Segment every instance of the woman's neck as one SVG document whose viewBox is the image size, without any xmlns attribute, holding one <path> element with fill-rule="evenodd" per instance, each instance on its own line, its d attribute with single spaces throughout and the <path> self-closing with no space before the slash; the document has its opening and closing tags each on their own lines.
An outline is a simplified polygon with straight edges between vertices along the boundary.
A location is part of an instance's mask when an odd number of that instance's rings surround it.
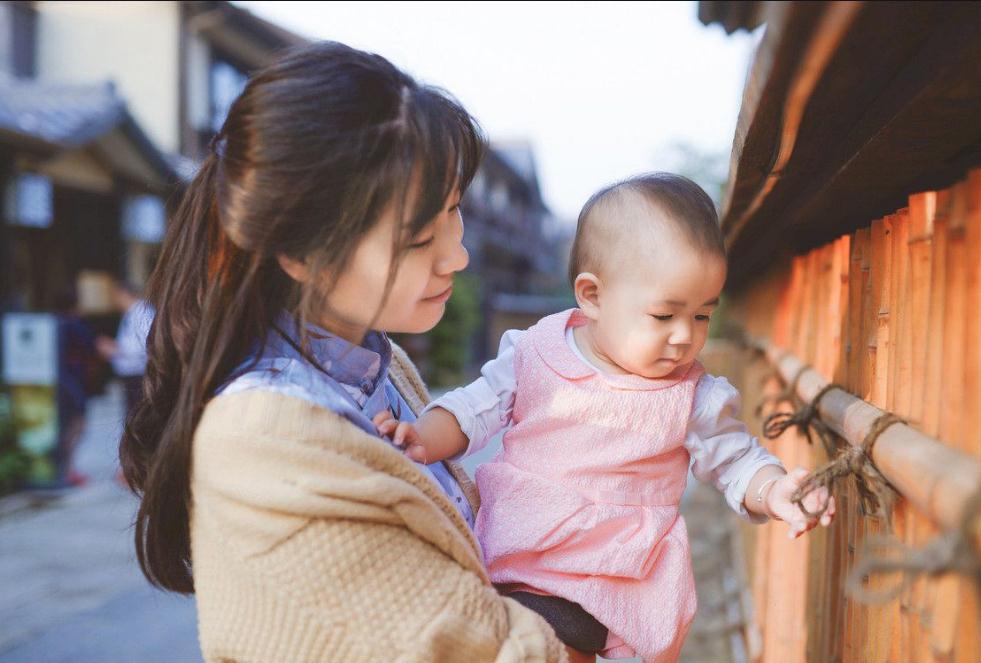
<svg viewBox="0 0 981 663">
<path fill-rule="evenodd" d="M 321 329 L 347 341 L 357 346 L 362 345 L 368 331 L 362 326 L 349 323 L 322 315 L 309 320 Z"/>
</svg>

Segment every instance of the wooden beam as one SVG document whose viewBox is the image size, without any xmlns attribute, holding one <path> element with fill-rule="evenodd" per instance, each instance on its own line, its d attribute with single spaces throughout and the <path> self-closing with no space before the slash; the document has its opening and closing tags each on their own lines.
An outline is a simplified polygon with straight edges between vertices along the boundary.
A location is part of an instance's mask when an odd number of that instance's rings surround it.
<svg viewBox="0 0 981 663">
<path fill-rule="evenodd" d="M 864 3 L 830 57 L 819 79 L 807 85 L 806 51 L 830 28 L 821 27 L 814 36 L 801 41 L 800 34 L 781 35 L 779 29 L 766 36 L 778 44 L 793 42 L 795 49 L 762 46 L 752 72 L 761 71 L 773 80 L 749 80 L 734 140 L 728 198 L 722 219 L 732 264 L 728 288 L 732 292 L 753 280 L 778 249 L 802 253 L 905 205 L 909 194 L 947 186 L 981 161 L 981 94 L 981 39 L 981 3 Z M 809 95 L 791 93 L 805 87 L 812 89 Z M 786 70 L 791 64 L 795 73 L 788 81 Z M 749 95 L 756 88 L 764 90 L 763 94 Z M 763 57 L 777 58 L 777 62 L 764 62 Z"/>
</svg>

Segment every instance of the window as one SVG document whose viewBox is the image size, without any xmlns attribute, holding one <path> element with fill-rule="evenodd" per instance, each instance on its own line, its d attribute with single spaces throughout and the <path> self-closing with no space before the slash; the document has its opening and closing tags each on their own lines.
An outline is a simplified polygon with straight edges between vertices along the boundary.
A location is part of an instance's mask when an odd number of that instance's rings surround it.
<svg viewBox="0 0 981 663">
<path fill-rule="evenodd" d="M 223 59 L 215 58 L 212 62 L 210 73 L 210 95 L 211 101 L 210 108 L 211 116 L 210 129 L 215 132 L 219 131 L 233 102 L 237 98 L 244 88 L 248 78 L 248 74 L 228 61 Z"/>
<path fill-rule="evenodd" d="M 10 75 L 23 78 L 35 77 L 36 69 L 37 15 L 35 10 L 26 3 L 12 2 L 0 3 L 0 70 Z"/>
</svg>

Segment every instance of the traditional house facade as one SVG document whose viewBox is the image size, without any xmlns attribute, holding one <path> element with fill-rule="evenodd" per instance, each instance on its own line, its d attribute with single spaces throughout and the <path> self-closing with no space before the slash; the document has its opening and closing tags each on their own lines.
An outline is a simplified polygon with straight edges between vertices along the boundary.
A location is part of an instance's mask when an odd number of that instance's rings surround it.
<svg viewBox="0 0 981 663">
<path fill-rule="evenodd" d="M 5 212 L 1 295 L 5 310 L 50 310 L 59 292 L 77 286 L 83 311 L 94 316 L 107 309 L 106 285 L 111 278 L 121 278 L 141 286 L 152 268 L 165 226 L 167 200 L 194 171 L 195 164 L 250 72 L 270 60 L 277 51 L 306 41 L 226 2 L 8 2 L 0 4 L 0 29 L 6 32 L 0 83 L 0 172 Z"/>
</svg>

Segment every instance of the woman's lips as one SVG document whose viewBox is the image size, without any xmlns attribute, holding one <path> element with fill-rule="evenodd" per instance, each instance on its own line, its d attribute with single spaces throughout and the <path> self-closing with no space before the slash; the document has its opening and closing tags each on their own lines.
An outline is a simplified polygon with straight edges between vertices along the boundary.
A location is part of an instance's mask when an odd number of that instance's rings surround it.
<svg viewBox="0 0 981 663">
<path fill-rule="evenodd" d="M 441 303 L 447 301 L 451 296 L 453 288 L 451 284 L 447 289 L 440 293 L 432 297 L 425 298 L 424 301 L 435 303 Z"/>
</svg>

